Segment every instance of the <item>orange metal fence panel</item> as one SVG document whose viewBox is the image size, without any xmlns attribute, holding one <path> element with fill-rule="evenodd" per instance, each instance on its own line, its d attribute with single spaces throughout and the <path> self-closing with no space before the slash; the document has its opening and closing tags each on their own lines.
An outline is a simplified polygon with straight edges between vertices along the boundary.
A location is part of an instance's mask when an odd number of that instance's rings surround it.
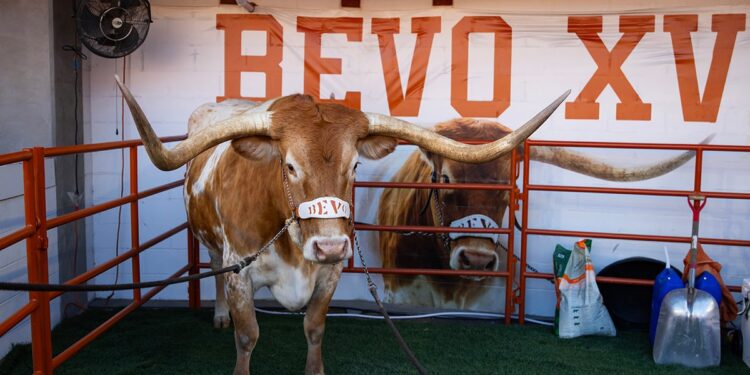
<svg viewBox="0 0 750 375">
<path fill-rule="evenodd" d="M 139 254 L 154 245 L 188 228 L 187 223 L 183 223 L 139 245 L 138 200 L 184 185 L 184 180 L 180 180 L 138 192 L 138 174 L 137 147 L 143 144 L 139 140 L 47 148 L 38 147 L 0 156 L 0 165 L 22 162 L 25 226 L 0 238 L 0 250 L 26 239 L 27 270 L 29 283 L 49 284 L 48 275 L 47 230 L 129 203 L 131 212 L 131 249 L 124 253 L 79 275 L 64 284 L 71 285 L 81 284 L 127 260 L 132 260 L 134 282 L 140 282 Z M 45 158 L 79 153 L 129 148 L 130 186 L 130 195 L 59 216 L 46 219 L 45 179 L 44 172 Z M 33 370 L 35 374 L 51 374 L 53 370 L 129 313 L 147 301 L 165 287 L 155 287 L 142 297 L 139 289 L 134 290 L 132 303 L 58 355 L 53 357 L 51 332 L 50 301 L 63 292 L 29 292 L 29 302 L 0 323 L 0 336 L 6 333 L 30 315 L 31 323 Z M 188 247 L 193 249 L 189 254 L 188 263 L 169 278 L 175 278 L 187 272 L 197 270 L 200 264 L 195 240 L 190 235 Z M 164 142 L 178 141 L 186 138 L 185 136 L 161 137 Z M 190 298 L 200 301 L 199 289 L 194 287 Z"/>
<path fill-rule="evenodd" d="M 529 228 L 528 220 L 529 192 L 536 191 L 572 192 L 590 193 L 688 197 L 692 195 L 701 195 L 708 198 L 739 199 L 750 199 L 750 193 L 702 191 L 704 151 L 739 152 L 750 153 L 750 146 L 672 144 L 626 143 L 559 141 L 540 141 L 526 140 L 524 147 L 524 172 L 523 187 L 524 205 L 522 213 L 520 282 L 519 323 L 524 324 L 526 291 L 525 284 L 527 278 L 536 278 L 553 279 L 552 273 L 525 272 L 528 236 L 533 235 L 600 238 L 663 242 L 673 242 L 690 243 L 689 236 L 668 236 L 560 230 Z M 536 146 L 629 149 L 664 150 L 691 150 L 695 152 L 695 163 L 693 181 L 693 190 L 611 188 L 531 184 L 529 180 L 530 170 L 530 148 Z M 640 279 L 609 277 L 597 277 L 597 282 L 634 285 L 652 285 L 653 281 Z M 706 238 L 702 238 L 700 243 L 733 246 L 750 247 L 750 240 Z M 741 288 L 736 285 L 728 285 L 729 289 L 736 292 Z M 686 210 L 685 215 L 692 215 L 691 211 Z"/>
</svg>

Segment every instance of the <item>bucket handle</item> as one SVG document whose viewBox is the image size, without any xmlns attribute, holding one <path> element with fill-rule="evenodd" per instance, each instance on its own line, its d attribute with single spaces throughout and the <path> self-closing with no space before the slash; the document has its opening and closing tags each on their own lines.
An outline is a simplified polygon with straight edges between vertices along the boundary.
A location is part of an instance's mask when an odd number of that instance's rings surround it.
<svg viewBox="0 0 750 375">
<path fill-rule="evenodd" d="M 668 251 L 667 246 L 663 246 L 665 257 L 666 267 L 664 268 L 668 269 L 671 268 L 670 260 Z"/>
</svg>

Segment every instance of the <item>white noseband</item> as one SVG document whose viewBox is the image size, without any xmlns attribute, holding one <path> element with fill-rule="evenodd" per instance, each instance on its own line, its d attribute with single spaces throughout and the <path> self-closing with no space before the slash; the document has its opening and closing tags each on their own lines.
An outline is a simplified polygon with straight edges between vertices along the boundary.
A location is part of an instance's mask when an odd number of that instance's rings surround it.
<svg viewBox="0 0 750 375">
<path fill-rule="evenodd" d="M 301 203 L 297 209 L 297 215 L 299 219 L 322 218 L 350 218 L 350 206 L 348 202 L 335 197 L 321 197 L 313 200 Z"/>
<path fill-rule="evenodd" d="M 479 214 L 473 214 L 454 221 L 450 225 L 450 227 L 457 228 L 482 228 L 495 229 L 499 228 L 498 224 L 492 219 L 487 216 Z M 463 237 L 479 237 L 488 238 L 497 243 L 499 239 L 499 234 L 495 233 L 450 233 L 449 237 L 453 240 Z"/>
</svg>

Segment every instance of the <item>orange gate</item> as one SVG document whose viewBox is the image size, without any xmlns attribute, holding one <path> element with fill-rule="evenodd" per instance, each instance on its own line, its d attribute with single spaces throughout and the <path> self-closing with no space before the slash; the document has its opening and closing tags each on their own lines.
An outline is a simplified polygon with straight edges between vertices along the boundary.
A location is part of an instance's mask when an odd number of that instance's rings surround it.
<svg viewBox="0 0 750 375">
<path fill-rule="evenodd" d="M 524 324 L 525 312 L 526 280 L 530 278 L 552 278 L 551 274 L 526 272 L 528 235 L 546 235 L 689 243 L 690 237 L 663 236 L 537 229 L 528 227 L 529 193 L 533 191 L 547 191 L 687 197 L 696 193 L 710 198 L 733 199 L 750 199 L 750 193 L 702 191 L 703 151 L 750 152 L 750 147 L 737 146 L 681 145 L 622 143 L 530 141 L 525 142 L 522 191 L 516 184 L 521 160 L 513 151 L 510 184 L 402 183 L 363 181 L 355 183 L 354 188 L 411 188 L 422 189 L 435 188 L 509 191 L 509 227 L 494 229 L 407 226 L 392 226 L 357 224 L 355 229 L 366 231 L 418 231 L 432 233 L 463 232 L 470 233 L 494 233 L 507 235 L 509 253 L 514 247 L 515 211 L 522 210 L 518 292 L 506 286 L 505 301 L 505 321 L 508 325 L 517 304 L 519 323 Z M 185 222 L 145 242 L 139 242 L 138 200 L 184 185 L 183 179 L 142 191 L 138 191 L 138 173 L 137 148 L 143 144 L 136 140 L 75 146 L 43 148 L 38 147 L 0 156 L 0 166 L 15 163 L 22 163 L 25 224 L 22 228 L 0 238 L 0 251 L 25 239 L 27 251 L 28 283 L 48 283 L 47 230 L 129 203 L 131 218 L 131 245 L 129 250 L 67 281 L 66 285 L 79 285 L 126 261 L 131 259 L 133 283 L 140 282 L 139 253 L 189 227 Z M 529 183 L 530 165 L 529 161 L 530 147 L 543 145 L 563 147 L 624 148 L 672 150 L 696 150 L 695 180 L 693 190 L 634 189 L 569 186 L 535 185 Z M 46 213 L 44 166 L 47 158 L 82 153 L 126 148 L 129 150 L 130 185 L 129 195 L 59 216 L 47 218 Z M 50 301 L 63 292 L 29 292 L 29 302 L 0 323 L 0 337 L 30 315 L 31 319 L 33 363 L 34 373 L 48 374 L 128 314 L 145 303 L 165 287 L 154 287 L 142 296 L 140 288 L 133 290 L 133 301 L 109 319 L 59 354 L 53 356 L 51 342 Z M 508 271 L 469 271 L 438 269 L 410 269 L 370 268 L 370 273 L 416 275 L 489 276 L 515 280 L 516 259 L 508 255 Z M 185 273 L 194 274 L 210 265 L 199 261 L 198 242 L 188 230 L 187 263 L 173 274 L 170 279 L 178 277 Z M 200 308 L 200 285 L 197 279 L 188 284 L 189 307 Z M 750 240 L 703 238 L 701 243 L 735 246 L 750 247 Z M 598 282 L 640 285 L 651 285 L 652 281 L 626 278 L 598 277 Z M 351 258 L 344 272 L 362 273 L 364 269 L 355 265 Z M 185 136 L 163 137 L 163 143 L 184 140 Z M 739 286 L 731 286 L 732 291 L 739 291 Z"/>
<path fill-rule="evenodd" d="M 48 284 L 47 230 L 129 203 L 131 216 L 131 245 L 129 250 L 67 281 L 65 285 L 79 285 L 126 261 L 131 259 L 133 283 L 140 282 L 139 254 L 158 243 L 188 228 L 187 221 L 145 242 L 140 243 L 139 230 L 138 200 L 181 186 L 185 180 L 179 180 L 142 191 L 138 191 L 138 176 L 137 147 L 141 145 L 141 141 L 121 141 L 77 146 L 42 148 L 38 147 L 0 156 L 0 165 L 22 162 L 25 217 L 25 226 L 0 239 L 0 251 L 25 239 L 29 283 Z M 46 211 L 44 166 L 47 158 L 81 153 L 120 149 L 129 149 L 130 188 L 129 195 L 59 216 L 47 218 Z M 51 341 L 50 302 L 63 292 L 29 292 L 29 302 L 0 323 L 0 337 L 30 315 L 31 319 L 33 366 L 35 374 L 48 374 L 128 314 L 145 303 L 165 287 L 154 287 L 143 296 L 140 289 L 133 290 L 133 301 L 109 319 L 57 355 L 53 355 Z M 193 274 L 198 273 L 198 251 L 197 242 L 188 230 L 188 262 L 169 278 L 175 278 L 185 273 Z M 200 307 L 199 284 L 197 280 L 189 283 L 189 303 L 192 308 Z M 163 142 L 182 141 L 186 136 L 162 137 Z"/>
</svg>

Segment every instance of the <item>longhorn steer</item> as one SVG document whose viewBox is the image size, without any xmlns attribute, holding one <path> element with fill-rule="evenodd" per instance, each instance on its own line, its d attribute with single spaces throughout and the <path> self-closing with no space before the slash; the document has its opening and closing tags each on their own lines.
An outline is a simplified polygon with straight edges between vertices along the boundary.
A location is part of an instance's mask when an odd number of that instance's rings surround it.
<svg viewBox="0 0 750 375">
<path fill-rule="evenodd" d="M 425 189 L 385 189 L 380 200 L 378 222 L 382 225 L 405 225 L 497 228 L 501 224 L 508 205 L 509 191 L 485 190 L 435 190 L 431 193 Z M 460 270 L 480 270 L 503 271 L 507 269 L 507 252 L 500 247 L 498 235 L 452 233 L 447 247 L 441 237 L 406 236 L 393 232 L 380 232 L 379 245 L 383 268 L 436 268 Z M 387 302 L 408 303 L 445 308 L 500 308 L 489 303 L 503 300 L 495 293 L 488 293 L 492 286 L 504 286 L 504 279 L 476 277 L 460 278 L 445 276 L 412 276 L 384 274 Z M 471 183 L 510 183 L 510 154 L 483 164 L 468 164 L 454 161 L 425 150 L 414 151 L 393 178 L 393 182 L 429 182 L 434 175 L 436 182 Z M 619 168 L 595 160 L 579 153 L 556 147 L 532 147 L 530 158 L 594 177 L 614 181 L 637 181 L 657 177 L 675 169 L 692 158 L 694 152 L 685 152 L 676 157 L 642 168 Z M 448 138 L 493 141 L 508 136 L 512 130 L 495 122 L 460 118 L 435 125 L 434 131 Z M 522 157 L 523 149 L 519 147 L 518 156 Z"/>
<path fill-rule="evenodd" d="M 189 121 L 188 138 L 170 150 L 165 149 L 154 133 L 147 119 L 128 90 L 118 79 L 118 84 L 128 104 L 149 156 L 158 168 L 168 170 L 177 168 L 189 162 L 185 183 L 185 204 L 191 229 L 210 251 L 212 269 L 231 265 L 254 253 L 271 238 L 300 207 L 300 219 L 309 214 L 314 218 L 294 221 L 287 234 L 280 237 L 267 252 L 239 273 L 228 273 L 216 278 L 217 294 L 214 325 L 228 327 L 230 315 L 234 324 L 237 355 L 234 373 L 249 374 L 249 360 L 259 334 L 254 309 L 253 294 L 259 288 L 268 287 L 276 299 L 289 310 L 297 310 L 307 305 L 304 326 L 308 349 L 305 373 L 323 374 L 321 347 L 328 304 L 339 280 L 343 260 L 353 255 L 349 238 L 354 223 L 348 216 L 352 187 L 359 156 L 378 160 L 394 150 L 398 137 L 417 144 L 431 152 L 467 162 L 485 162 L 511 151 L 546 120 L 567 95 L 563 95 L 514 133 L 497 142 L 480 146 L 466 146 L 409 123 L 383 115 L 365 113 L 338 105 L 317 103 L 308 95 L 291 95 L 259 104 L 236 100 L 204 105 L 194 112 Z M 320 217 L 323 202 L 335 213 Z"/>
</svg>

